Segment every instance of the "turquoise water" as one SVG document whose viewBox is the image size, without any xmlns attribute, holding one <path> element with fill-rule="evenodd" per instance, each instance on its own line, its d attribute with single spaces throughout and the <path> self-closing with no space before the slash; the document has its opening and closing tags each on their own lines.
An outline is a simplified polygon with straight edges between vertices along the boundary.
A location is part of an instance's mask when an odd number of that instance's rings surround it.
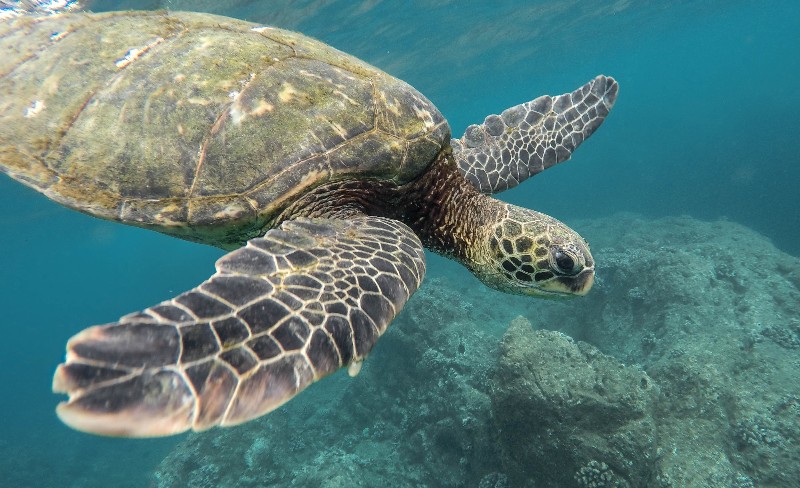
<svg viewBox="0 0 800 488">
<path fill-rule="evenodd" d="M 413 84 L 439 106 L 458 137 L 468 124 L 538 95 L 568 92 L 600 72 L 616 77 L 621 86 L 618 102 L 604 126 L 566 163 L 501 196 L 504 200 L 546 212 L 566 221 L 604 217 L 626 210 L 650 217 L 685 215 L 708 220 L 726 218 L 756 230 L 789 254 L 800 257 L 800 168 L 797 145 L 800 92 L 795 86 L 800 70 L 800 5 L 790 1 L 648 2 L 621 1 L 586 2 L 572 1 L 532 2 L 419 1 L 409 2 L 332 0 L 291 2 L 96 2 L 94 9 L 210 6 L 214 12 L 301 31 L 353 54 Z M 71 431 L 58 422 L 52 410 L 59 399 L 49 391 L 53 368 L 62 360 L 65 340 L 87 325 L 105 322 L 179 293 L 207 278 L 220 251 L 140 230 L 99 221 L 62 208 L 5 177 L 0 178 L 0 248 L 4 257 L 0 293 L 3 314 L 0 347 L 0 383 L 5 387 L 0 416 L 0 486 L 53 487 L 147 486 L 153 469 L 180 438 L 138 441 L 97 438 Z M 458 272 L 455 266 L 432 257 L 429 277 Z M 345 433 L 348 425 L 335 426 Z"/>
</svg>

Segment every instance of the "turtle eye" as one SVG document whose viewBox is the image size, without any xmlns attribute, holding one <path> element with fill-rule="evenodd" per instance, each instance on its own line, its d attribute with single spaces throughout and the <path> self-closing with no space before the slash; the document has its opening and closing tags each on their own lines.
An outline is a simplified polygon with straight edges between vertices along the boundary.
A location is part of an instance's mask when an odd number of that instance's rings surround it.
<svg viewBox="0 0 800 488">
<path fill-rule="evenodd" d="M 554 262 L 558 272 L 569 275 L 577 274 L 578 270 L 576 266 L 574 258 L 565 252 L 559 249 L 556 249 L 553 254 Z"/>
</svg>

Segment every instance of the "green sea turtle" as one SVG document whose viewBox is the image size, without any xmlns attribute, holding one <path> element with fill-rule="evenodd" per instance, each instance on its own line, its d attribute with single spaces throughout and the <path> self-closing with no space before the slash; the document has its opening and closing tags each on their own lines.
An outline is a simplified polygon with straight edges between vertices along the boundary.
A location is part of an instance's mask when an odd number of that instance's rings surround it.
<svg viewBox="0 0 800 488">
<path fill-rule="evenodd" d="M 576 232 L 548 216 L 488 197 L 562 161 L 602 123 L 617 97 L 617 82 L 601 75 L 573 92 L 554 97 L 546 96 L 510 108 L 468 128 L 461 139 L 450 139 L 449 125 L 432 103 L 412 87 L 355 58 L 299 34 L 207 14 L 152 12 L 97 13 L 7 19 L 0 28 L 0 170 L 58 202 L 85 213 L 232 250 L 216 262 L 216 272 L 196 288 L 111 324 L 87 328 L 68 341 L 66 361 L 57 368 L 52 389 L 70 396 L 56 411 L 73 428 L 106 435 L 155 436 L 241 423 L 275 409 L 313 382 L 343 367 L 357 368 L 421 282 L 425 271 L 424 246 L 460 262 L 488 286 L 510 293 L 552 297 L 586 294 L 593 282 L 594 264 L 587 243 Z"/>
</svg>

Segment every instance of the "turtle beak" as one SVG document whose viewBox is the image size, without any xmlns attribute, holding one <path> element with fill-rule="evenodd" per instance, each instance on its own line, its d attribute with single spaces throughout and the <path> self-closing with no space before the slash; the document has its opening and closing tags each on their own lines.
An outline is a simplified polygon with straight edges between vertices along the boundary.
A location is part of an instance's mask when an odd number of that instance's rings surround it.
<svg viewBox="0 0 800 488">
<path fill-rule="evenodd" d="M 586 295 L 593 286 L 595 274 L 593 266 L 592 268 L 586 268 L 574 278 L 574 282 L 571 286 L 574 295 L 581 296 Z"/>
<path fill-rule="evenodd" d="M 586 267 L 578 275 L 572 276 L 561 276 L 549 281 L 540 288 L 531 290 L 528 294 L 548 298 L 569 298 L 577 296 L 583 296 L 587 294 L 591 288 L 594 282 L 595 273 L 593 267 Z"/>
</svg>

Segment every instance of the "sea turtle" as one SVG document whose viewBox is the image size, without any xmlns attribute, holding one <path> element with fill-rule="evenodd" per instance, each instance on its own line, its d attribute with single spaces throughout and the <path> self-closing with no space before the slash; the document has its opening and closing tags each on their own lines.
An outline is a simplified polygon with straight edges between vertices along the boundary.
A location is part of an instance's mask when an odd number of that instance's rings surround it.
<svg viewBox="0 0 800 488">
<path fill-rule="evenodd" d="M 616 98 L 618 86 L 612 77 L 599 76 L 569 94 L 538 97 L 469 127 L 461 139 L 450 139 L 449 125 L 430 101 L 407 84 L 359 60 L 300 34 L 207 14 L 167 12 L 124 12 L 99 14 L 79 13 L 5 20 L 0 30 L 0 170 L 58 202 L 85 213 L 232 250 L 216 262 L 216 272 L 196 288 L 110 324 L 91 327 L 72 337 L 54 377 L 53 390 L 70 396 L 56 408 L 61 420 L 76 429 L 105 435 L 156 436 L 242 423 L 275 409 L 313 382 L 345 366 L 354 372 L 424 278 L 424 247 L 459 261 L 486 285 L 505 292 L 546 297 L 584 295 L 593 284 L 594 263 L 586 241 L 568 227 L 546 215 L 488 197 L 562 161 L 604 121 Z"/>
</svg>

